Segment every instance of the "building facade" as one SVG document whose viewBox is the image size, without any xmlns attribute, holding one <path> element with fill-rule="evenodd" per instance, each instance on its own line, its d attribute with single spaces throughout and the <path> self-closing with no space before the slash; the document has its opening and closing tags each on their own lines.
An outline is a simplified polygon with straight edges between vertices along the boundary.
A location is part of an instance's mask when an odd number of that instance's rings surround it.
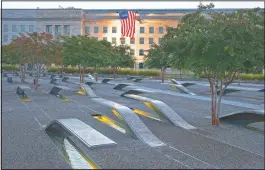
<svg viewBox="0 0 265 170">
<path fill-rule="evenodd" d="M 69 36 L 76 35 L 84 35 L 96 37 L 100 40 L 105 39 L 110 42 L 118 45 L 121 44 L 129 44 L 132 50 L 131 52 L 136 58 L 136 68 L 143 68 L 144 55 L 153 43 L 159 44 L 166 32 L 166 27 L 176 27 L 181 19 L 185 14 L 195 12 L 197 9 L 177 9 L 163 10 L 147 9 L 143 10 L 139 9 L 133 11 L 137 12 L 135 40 L 130 40 L 130 38 L 125 38 L 120 41 L 121 33 L 121 24 L 118 13 L 121 9 L 101 10 L 70 9 L 2 9 L 2 45 L 6 45 L 19 36 L 19 33 L 28 32 L 46 32 L 51 34 L 55 37 L 59 35 L 65 35 Z M 214 9 L 215 12 L 231 12 L 237 9 Z"/>
</svg>

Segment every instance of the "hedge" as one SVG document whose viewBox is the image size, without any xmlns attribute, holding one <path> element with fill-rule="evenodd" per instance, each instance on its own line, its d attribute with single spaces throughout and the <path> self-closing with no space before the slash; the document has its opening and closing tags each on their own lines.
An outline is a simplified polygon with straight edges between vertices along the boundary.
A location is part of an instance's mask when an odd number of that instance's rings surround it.
<svg viewBox="0 0 265 170">
<path fill-rule="evenodd" d="M 20 71 L 20 70 L 19 66 L 15 65 L 3 64 L 2 63 L 1 70 L 10 71 Z"/>
<path fill-rule="evenodd" d="M 264 80 L 264 74 L 240 74 L 240 76 L 236 76 L 235 79 L 236 80 Z M 158 70 L 138 70 L 138 75 L 147 76 L 160 76 L 160 71 Z M 132 69 L 124 68 L 123 68 L 119 70 L 119 75 L 137 75 L 137 71 Z M 15 65 L 3 64 L 2 65 L 1 69 L 7 71 L 20 71 L 19 66 Z M 69 73 L 79 73 L 79 68 L 77 67 L 66 67 L 68 68 L 64 68 L 64 72 Z M 99 73 L 104 74 L 113 74 L 113 73 L 112 69 L 108 68 L 99 68 L 98 71 Z M 51 72 L 59 72 L 61 71 L 61 67 L 51 67 L 46 71 Z M 94 69 L 92 68 L 86 68 L 85 71 L 85 73 L 94 73 Z M 207 78 L 202 74 L 198 77 L 203 78 Z"/>
<path fill-rule="evenodd" d="M 156 70 L 138 70 L 138 75 L 149 76 L 158 76 L 160 75 L 160 71 Z M 128 69 L 122 68 L 123 69 L 119 69 L 119 75 L 137 75 L 137 71 L 132 69 Z M 63 71 L 66 73 L 79 73 L 79 68 L 77 67 L 68 67 L 63 69 Z M 109 68 L 99 68 L 98 71 L 98 73 L 103 74 L 113 74 L 113 70 Z M 52 67 L 48 69 L 48 72 L 60 72 L 62 68 L 58 67 Z M 85 73 L 93 73 L 95 72 L 93 68 L 86 68 L 85 71 Z"/>
<path fill-rule="evenodd" d="M 236 76 L 235 77 L 234 79 L 237 80 L 264 80 L 264 74 L 248 74 L 244 73 Z M 206 76 L 202 74 L 198 77 L 202 78 L 206 78 Z"/>
</svg>

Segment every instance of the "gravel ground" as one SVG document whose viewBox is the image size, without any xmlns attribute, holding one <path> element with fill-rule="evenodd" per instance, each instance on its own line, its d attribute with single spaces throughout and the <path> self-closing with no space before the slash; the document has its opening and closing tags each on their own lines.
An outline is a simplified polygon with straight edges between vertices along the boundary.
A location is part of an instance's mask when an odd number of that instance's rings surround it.
<svg viewBox="0 0 265 170">
<path fill-rule="evenodd" d="M 2 85 L 2 130 L 3 133 L 2 168 L 41 168 L 45 169 L 64 168 L 71 168 L 64 158 L 59 150 L 53 143 L 45 132 L 44 127 L 54 119 L 77 118 L 95 129 L 104 135 L 117 143 L 117 147 L 99 148 L 91 150 L 81 146 L 83 152 L 87 155 L 98 165 L 102 168 L 113 168 L 117 169 L 128 168 L 146 169 L 151 168 L 163 169 L 166 168 L 174 169 L 179 168 L 235 168 L 264 169 L 264 134 L 260 133 L 256 131 L 224 122 L 218 127 L 210 125 L 210 120 L 206 117 L 210 115 L 209 101 L 206 101 L 179 96 L 174 96 L 155 93 L 142 94 L 142 96 L 163 101 L 181 116 L 186 121 L 199 129 L 195 130 L 187 130 L 174 126 L 168 122 L 162 122 L 138 115 L 143 122 L 152 132 L 157 137 L 167 145 L 160 147 L 151 147 L 127 134 L 124 134 L 98 121 L 91 116 L 92 113 L 100 113 L 106 115 L 115 120 L 119 121 L 115 115 L 106 107 L 93 102 L 89 97 L 76 94 L 72 91 L 61 91 L 60 94 L 70 99 L 70 102 L 64 102 L 55 96 L 43 92 L 51 88 L 54 85 L 49 84 L 49 76 L 40 81 L 40 86 L 38 92 L 31 88 L 25 90 L 26 94 L 31 100 L 31 102 L 21 102 L 15 93 L 15 89 L 18 85 L 19 79 L 14 76 L 14 83 L 10 84 L 4 81 Z M 154 115 L 157 114 L 140 102 L 120 96 L 124 91 L 113 90 L 114 85 L 104 84 L 91 85 L 95 93 L 102 98 L 113 101 L 131 108 L 137 108 Z M 246 102 L 257 105 L 264 101 L 261 93 L 237 93 L 230 94 L 224 99 L 240 102 Z M 171 89 L 168 84 L 162 84 L 158 81 L 144 79 L 142 82 L 134 83 L 138 86 L 174 91 L 178 93 L 175 89 Z M 222 106 L 222 114 L 228 113 L 238 110 L 243 110 L 246 108 L 224 104 Z M 197 92 L 201 91 L 200 95 L 207 96 L 207 88 L 200 86 L 190 86 L 190 88 Z M 60 84 L 77 90 L 79 86 L 69 83 L 62 83 Z M 127 82 L 133 83 L 122 78 L 110 82 L 112 83 Z M 262 124 L 254 125 L 253 126 L 261 129 Z M 246 88 L 252 85 L 245 84 Z M 78 79 L 72 81 L 78 82 Z"/>
</svg>

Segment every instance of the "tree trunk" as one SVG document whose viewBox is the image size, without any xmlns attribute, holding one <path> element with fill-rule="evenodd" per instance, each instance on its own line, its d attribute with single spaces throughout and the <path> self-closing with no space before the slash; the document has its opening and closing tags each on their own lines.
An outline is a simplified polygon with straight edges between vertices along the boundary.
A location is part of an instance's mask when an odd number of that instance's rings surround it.
<svg viewBox="0 0 265 170">
<path fill-rule="evenodd" d="M 61 70 L 61 74 L 63 74 L 64 65 L 62 65 Z"/>
<path fill-rule="evenodd" d="M 80 84 L 82 82 L 81 79 L 81 66 L 77 66 L 79 67 L 79 71 L 80 75 L 79 74 L 80 78 Z"/>
<path fill-rule="evenodd" d="M 165 68 L 163 68 L 161 69 L 162 77 L 161 75 L 162 79 L 162 83 L 164 83 L 164 80 Z"/>
<path fill-rule="evenodd" d="M 39 85 L 38 81 L 39 83 L 40 71 L 40 65 L 41 64 L 37 63 L 36 64 L 37 69 L 36 67 L 37 71 L 34 83 L 35 87 L 35 90 L 37 90 Z"/>
<path fill-rule="evenodd" d="M 113 67 L 113 72 L 114 80 L 116 77 L 116 72 L 115 68 L 117 67 Z"/>
<path fill-rule="evenodd" d="M 84 77 L 85 71 L 85 67 L 83 67 L 82 78 L 82 83 L 84 83 Z"/>
<path fill-rule="evenodd" d="M 211 111 L 212 125 L 216 124 L 215 123 L 215 114 L 216 116 L 215 111 L 215 106 L 214 102 L 215 104 L 214 99 L 214 90 L 215 92 L 214 87 L 214 83 L 211 81 L 209 81 L 210 85 L 211 100 Z"/>
<path fill-rule="evenodd" d="M 214 83 L 213 88 L 214 86 L 214 109 L 213 107 L 214 113 L 214 122 L 215 120 L 214 124 L 217 125 L 216 123 L 217 121 L 217 85 L 216 87 Z"/>
<path fill-rule="evenodd" d="M 97 67 L 95 67 L 95 71 L 96 83 L 98 80 Z"/>
<path fill-rule="evenodd" d="M 25 65 L 24 64 L 20 64 L 20 74 L 21 82 L 25 82 Z"/>
<path fill-rule="evenodd" d="M 215 121 L 217 126 L 219 126 L 219 118 L 221 107 L 221 101 L 223 94 L 223 93 L 226 88 L 226 85 L 223 89 L 223 82 L 221 79 L 220 92 L 218 97 L 217 108 L 216 117 L 216 121 Z"/>
</svg>

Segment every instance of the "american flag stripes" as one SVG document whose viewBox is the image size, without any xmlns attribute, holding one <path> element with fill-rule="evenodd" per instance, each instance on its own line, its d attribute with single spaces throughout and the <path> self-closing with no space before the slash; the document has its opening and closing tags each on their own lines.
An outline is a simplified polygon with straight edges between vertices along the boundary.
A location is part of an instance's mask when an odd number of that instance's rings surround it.
<svg viewBox="0 0 265 170">
<path fill-rule="evenodd" d="M 121 24 L 121 40 L 124 37 L 131 37 L 129 38 L 134 39 L 135 29 L 136 13 L 131 11 L 123 11 L 119 12 L 119 13 Z"/>
</svg>

